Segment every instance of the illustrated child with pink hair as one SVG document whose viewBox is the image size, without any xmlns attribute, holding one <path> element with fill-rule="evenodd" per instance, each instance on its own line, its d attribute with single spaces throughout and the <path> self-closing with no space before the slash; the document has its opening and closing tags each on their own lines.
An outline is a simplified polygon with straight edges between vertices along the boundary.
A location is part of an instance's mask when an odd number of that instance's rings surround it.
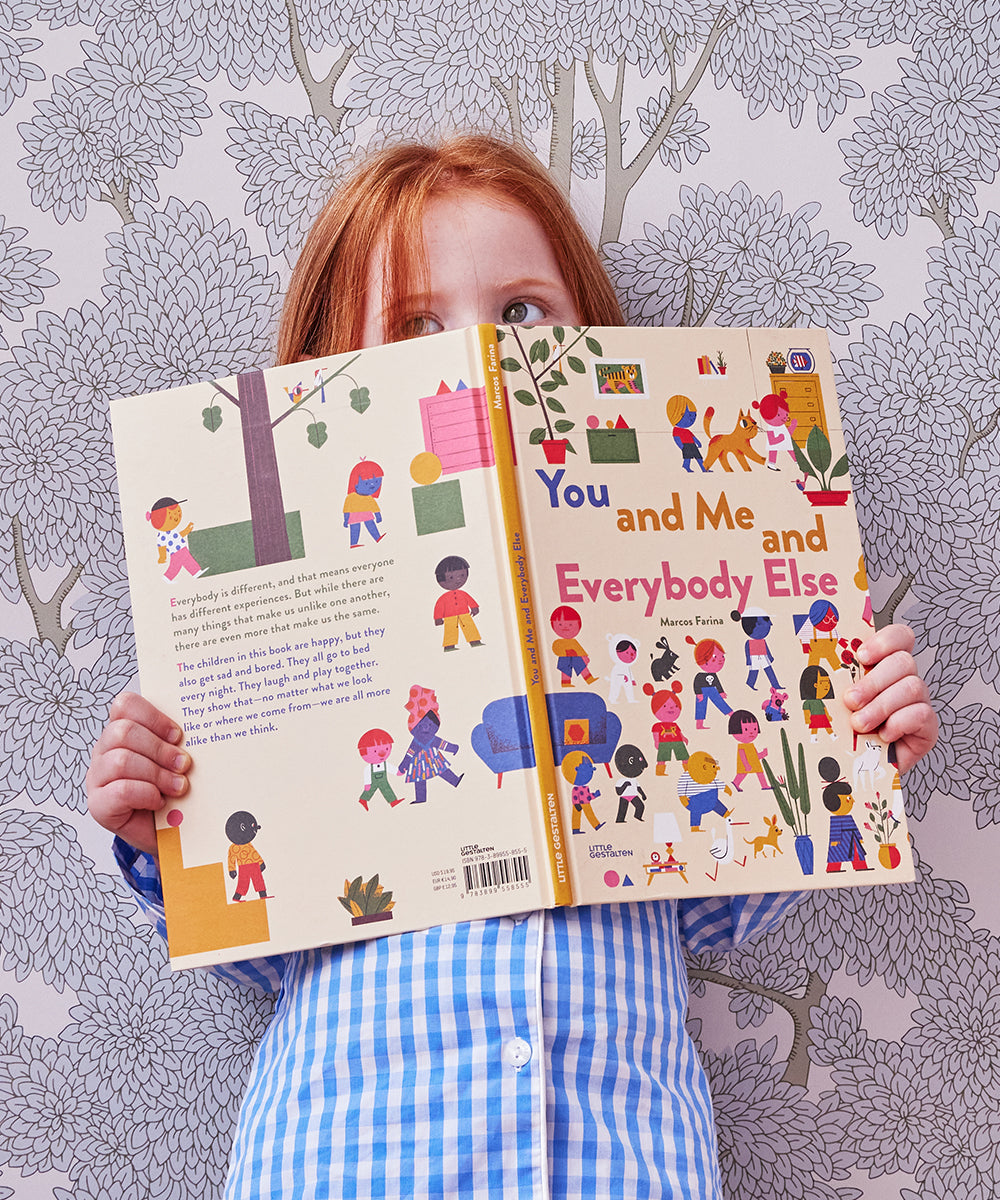
<svg viewBox="0 0 1000 1200">
<path fill-rule="evenodd" d="M 168 581 L 173 581 L 183 568 L 196 578 L 205 573 L 206 568 L 202 568 L 192 555 L 188 547 L 188 536 L 194 528 L 193 522 L 189 522 L 183 529 L 179 529 L 182 513 L 180 505 L 187 501 L 178 501 L 170 497 L 162 497 L 155 502 L 146 514 L 146 518 L 157 532 L 158 563 L 168 565 L 163 577 Z"/>
<path fill-rule="evenodd" d="M 386 534 L 378 528 L 383 518 L 377 502 L 383 480 L 383 469 L 373 460 L 361 460 L 353 468 L 349 477 L 348 492 L 343 505 L 344 527 L 349 529 L 351 549 L 359 546 L 362 526 L 367 530 L 374 543 L 378 543 Z"/>
</svg>

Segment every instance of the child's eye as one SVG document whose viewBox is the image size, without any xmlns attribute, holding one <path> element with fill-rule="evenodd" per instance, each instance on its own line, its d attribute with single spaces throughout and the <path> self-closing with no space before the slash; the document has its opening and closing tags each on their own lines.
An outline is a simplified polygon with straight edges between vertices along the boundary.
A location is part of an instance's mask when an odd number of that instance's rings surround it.
<svg viewBox="0 0 1000 1200">
<path fill-rule="evenodd" d="M 544 320 L 545 315 L 542 309 L 536 304 L 522 300 L 510 302 L 503 310 L 502 317 L 504 323 L 513 324 L 537 323 Z"/>
<path fill-rule="evenodd" d="M 404 324 L 401 332 L 404 338 L 413 338 L 425 336 L 443 331 L 444 326 L 438 319 L 428 314 L 420 314 L 408 318 Z"/>
</svg>

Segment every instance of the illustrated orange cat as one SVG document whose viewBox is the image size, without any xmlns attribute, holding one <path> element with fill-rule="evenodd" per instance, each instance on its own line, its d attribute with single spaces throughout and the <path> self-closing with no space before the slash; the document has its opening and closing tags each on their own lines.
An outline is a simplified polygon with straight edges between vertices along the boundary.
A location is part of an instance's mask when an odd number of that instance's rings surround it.
<svg viewBox="0 0 1000 1200">
<path fill-rule="evenodd" d="M 703 421 L 705 432 L 709 439 L 708 447 L 704 462 L 707 470 L 717 459 L 725 471 L 730 472 L 734 469 L 727 460 L 730 454 L 734 455 L 744 471 L 751 471 L 748 459 L 763 465 L 766 460 L 751 447 L 750 442 L 759 433 L 759 428 L 749 409 L 745 411 L 741 409 L 736 426 L 730 433 L 711 435 L 710 425 L 715 409 L 709 406 L 705 412 Z"/>
</svg>

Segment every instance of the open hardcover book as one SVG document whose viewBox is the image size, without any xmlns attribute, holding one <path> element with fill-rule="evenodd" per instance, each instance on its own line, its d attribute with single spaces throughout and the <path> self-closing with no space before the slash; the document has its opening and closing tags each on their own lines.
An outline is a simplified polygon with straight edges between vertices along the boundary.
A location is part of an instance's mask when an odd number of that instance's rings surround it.
<svg viewBox="0 0 1000 1200">
<path fill-rule="evenodd" d="M 860 673 L 853 653 L 871 630 L 871 612 L 826 338 L 819 330 L 522 328 L 480 327 L 114 402 L 112 416 L 142 692 L 183 725 L 194 763 L 189 794 L 160 813 L 158 837 L 171 957 L 177 967 L 232 960 L 551 906 L 912 880 L 899 776 L 883 743 L 853 736 L 841 697 Z"/>
</svg>

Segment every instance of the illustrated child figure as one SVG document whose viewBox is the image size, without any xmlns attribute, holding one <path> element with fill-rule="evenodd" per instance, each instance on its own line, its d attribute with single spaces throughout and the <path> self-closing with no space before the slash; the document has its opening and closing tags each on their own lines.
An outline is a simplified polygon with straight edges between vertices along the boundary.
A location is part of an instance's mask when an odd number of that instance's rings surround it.
<svg viewBox="0 0 1000 1200">
<path fill-rule="evenodd" d="M 688 758 L 687 741 L 676 722 L 682 707 L 679 695 L 682 688 L 680 681 L 675 681 L 669 688 L 657 690 L 649 683 L 644 684 L 643 692 L 650 697 L 650 708 L 657 719 L 651 730 L 657 753 L 656 775 L 666 774 L 666 765 L 673 757 L 682 762 Z"/>
<path fill-rule="evenodd" d="M 411 804 L 426 803 L 426 782 L 437 775 L 456 788 L 464 776 L 455 774 L 443 754 L 457 752 L 458 745 L 445 741 L 438 736 L 440 722 L 437 699 L 433 690 L 416 685 L 410 687 L 409 698 L 405 706 L 410 714 L 407 723 L 411 738 L 410 745 L 398 768 L 398 774 L 405 774 L 406 781 L 414 783 L 415 798 Z"/>
<path fill-rule="evenodd" d="M 805 668 L 800 679 L 800 697 L 803 703 L 803 712 L 805 721 L 810 733 L 810 740 L 817 743 L 819 731 L 826 731 L 832 740 L 836 740 L 837 736 L 833 731 L 830 716 L 824 701 L 834 695 L 830 676 L 821 666 L 812 665 Z"/>
<path fill-rule="evenodd" d="M 738 793 L 742 791 L 741 784 L 748 774 L 756 774 L 762 790 L 772 790 L 766 779 L 761 761 L 768 753 L 767 749 L 757 750 L 754 743 L 760 732 L 759 720 L 747 710 L 736 710 L 730 715 L 728 729 L 729 733 L 737 741 L 736 770 L 733 786 Z"/>
<path fill-rule="evenodd" d="M 793 906 L 795 896 L 770 894 L 556 908 L 466 922 L 453 906 L 446 925 L 225 965 L 225 978 L 282 995 L 248 1077 L 225 1196 L 290 1200 L 342 1193 L 355 1183 L 364 1195 L 389 1188 L 395 1196 L 551 1196 L 554 1200 L 671 1195 L 704 1198 L 723 1194 L 708 1080 L 685 1024 L 688 995 L 683 954 L 722 953 L 767 931 Z M 609 280 L 563 195 L 531 153 L 475 134 L 385 147 L 344 176 L 309 234 L 292 275 L 278 336 L 277 362 L 291 365 L 479 322 L 605 327 L 625 324 Z M 124 879 L 150 916 L 163 923 L 152 811 L 184 794 L 200 747 L 184 748 L 182 728 L 143 697 L 130 691 L 116 697 L 87 772 L 88 804 L 97 823 L 120 836 L 115 846 Z M 852 716 L 870 734 L 873 707 L 892 723 L 904 770 L 934 746 L 937 724 L 911 658 L 913 632 L 896 625 L 872 635 L 862 659 L 876 669 L 857 681 Z M 496 789 L 482 776 L 468 804 L 495 804 Z M 502 1053 L 514 1028 L 533 1050 L 526 1058 Z M 311 852 L 307 828 L 289 830 L 298 858 Z M 274 742 L 275 776 L 299 756 Z M 356 780 L 331 762 L 334 785 L 352 795 Z M 646 1037 L 633 1037 L 634 997 L 649 997 L 640 1014 Z M 348 413 L 342 438 L 357 437 L 358 422 Z M 292 812 L 291 782 L 274 799 Z M 593 1020 L 575 1016 L 581 997 Z M 370 1113 L 376 1121 L 345 1119 L 345 1114 Z M 620 1148 L 609 1175 L 608 1146 Z M 634 1093 L 650 1103 L 619 1102 Z M 893 687 L 903 673 L 913 687 Z"/>
<path fill-rule="evenodd" d="M 469 563 L 459 556 L 447 556 L 440 561 L 435 569 L 435 578 L 444 591 L 435 604 L 433 613 L 435 625 L 443 627 L 443 647 L 446 652 L 457 650 L 460 630 L 470 646 L 477 647 L 482 645 L 478 629 L 473 618 L 480 612 L 478 604 L 463 588 L 469 576 Z"/>
<path fill-rule="evenodd" d="M 691 399 L 683 395 L 674 395 L 668 401 L 666 407 L 667 417 L 673 427 L 672 432 L 673 439 L 681 451 L 683 469 L 690 473 L 692 469 L 692 463 L 697 462 L 702 472 L 710 473 L 702 458 L 700 450 L 702 444 L 700 440 L 691 430 L 697 416 L 697 409 Z"/>
<path fill-rule="evenodd" d="M 823 757 L 818 766 L 820 775 L 827 783 L 822 794 L 823 806 L 831 813 L 827 873 L 839 873 L 843 863 L 850 862 L 855 871 L 873 870 L 867 864 L 865 851 L 860 831 L 854 819 L 850 814 L 854 804 L 851 785 L 840 777 L 839 763 L 831 757 Z"/>
<path fill-rule="evenodd" d="M 826 660 L 831 670 L 838 670 L 842 665 L 838 656 L 838 643 L 837 626 L 839 619 L 838 609 L 826 599 L 819 599 L 811 605 L 808 614 L 793 616 L 794 627 L 802 643 L 803 652 L 808 655 L 809 666 L 815 666 Z"/>
<path fill-rule="evenodd" d="M 582 751 L 569 751 L 561 762 L 561 770 L 565 778 L 572 784 L 572 808 L 571 824 L 573 834 L 581 834 L 581 813 L 586 816 L 595 831 L 603 827 L 604 821 L 599 821 L 592 807 L 592 801 L 600 796 L 600 790 L 591 790 L 588 785 L 595 772 L 594 764 L 589 755 Z"/>
<path fill-rule="evenodd" d="M 696 697 L 696 729 L 703 730 L 709 728 L 704 720 L 709 700 L 713 703 L 718 710 L 727 716 L 733 711 L 726 701 L 726 693 L 717 673 L 725 663 L 725 652 L 720 643 L 708 637 L 697 642 L 689 634 L 685 641 L 694 647 L 695 663 L 703 669 L 694 677 L 693 686 Z"/>
<path fill-rule="evenodd" d="M 381 729 L 373 728 L 362 734 L 358 742 L 358 750 L 362 760 L 365 764 L 364 779 L 364 788 L 358 802 L 368 812 L 368 803 L 378 791 L 392 808 L 403 802 L 403 797 L 397 798 L 388 778 L 387 760 L 392 750 L 393 740 L 390 734 Z"/>
<path fill-rule="evenodd" d="M 207 568 L 202 568 L 193 557 L 188 547 L 188 536 L 194 527 L 191 521 L 182 529 L 178 529 L 182 517 L 181 504 L 187 501 L 178 501 L 169 496 L 158 499 L 146 514 L 146 518 L 157 532 L 158 560 L 160 564 L 168 564 L 163 579 L 173 581 L 183 568 L 196 578 L 202 575 Z"/>
<path fill-rule="evenodd" d="M 767 468 L 778 472 L 777 462 L 781 451 L 786 451 L 798 470 L 798 465 L 795 453 L 793 435 L 798 423 L 797 418 L 791 418 L 786 392 L 782 389 L 779 393 L 771 393 L 765 396 L 758 402 L 753 403 L 766 427 L 767 452 Z"/>
<path fill-rule="evenodd" d="M 225 833 L 230 842 L 227 865 L 230 878 L 238 880 L 232 897 L 233 901 L 242 902 L 252 885 L 260 898 L 267 898 L 267 891 L 263 879 L 265 863 L 251 843 L 261 827 L 251 813 L 244 811 L 237 811 L 230 815 L 225 826 Z"/>
<path fill-rule="evenodd" d="M 636 699 L 634 692 L 636 682 L 633 672 L 633 665 L 637 658 L 639 642 L 632 638 L 609 634 L 606 636 L 609 654 L 612 664 L 611 674 L 608 678 L 610 684 L 608 702 L 615 703 L 623 691 L 628 703 L 635 703 Z"/>
<path fill-rule="evenodd" d="M 731 795 L 730 787 L 717 781 L 719 764 L 708 752 L 696 751 L 688 759 L 678 784 L 678 799 L 689 811 L 691 832 L 701 832 L 701 821 L 710 812 L 715 812 L 724 817 L 730 816 L 732 812 L 720 799 L 720 789 L 727 795 Z"/>
<path fill-rule="evenodd" d="M 380 494 L 383 478 L 382 468 L 372 460 L 360 460 L 352 470 L 349 479 L 348 492 L 343 505 L 344 527 L 350 530 L 350 548 L 359 547 L 362 525 L 367 530 L 374 543 L 378 543 L 386 534 L 378 528 L 383 518 L 376 499 Z"/>
<path fill-rule="evenodd" d="M 731 619 L 740 623 L 743 631 L 747 638 L 745 645 L 745 656 L 748 673 L 746 683 L 751 690 L 755 690 L 759 672 L 763 671 L 771 685 L 772 689 L 781 687 L 772 665 L 774 660 L 767 644 L 766 639 L 773 626 L 772 618 L 759 608 L 751 607 L 742 612 L 735 610 L 731 612 Z"/>
<path fill-rule="evenodd" d="M 588 685 L 596 682 L 596 677 L 590 672 L 589 665 L 590 658 L 577 640 L 577 636 L 582 626 L 582 621 L 577 611 L 569 606 L 563 605 L 556 608 L 551 614 L 550 621 L 551 628 L 557 636 L 552 645 L 552 649 L 557 658 L 557 668 L 561 673 L 561 687 L 571 687 L 573 674 L 580 674 Z"/>
<path fill-rule="evenodd" d="M 630 803 L 633 807 L 635 819 L 642 822 L 645 809 L 646 796 L 641 786 L 635 782 L 648 765 L 647 761 L 641 750 L 633 745 L 625 744 L 619 746 L 615 753 L 614 759 L 616 767 L 621 777 L 615 784 L 615 791 L 619 798 L 619 802 L 616 823 L 624 823 Z"/>
</svg>

